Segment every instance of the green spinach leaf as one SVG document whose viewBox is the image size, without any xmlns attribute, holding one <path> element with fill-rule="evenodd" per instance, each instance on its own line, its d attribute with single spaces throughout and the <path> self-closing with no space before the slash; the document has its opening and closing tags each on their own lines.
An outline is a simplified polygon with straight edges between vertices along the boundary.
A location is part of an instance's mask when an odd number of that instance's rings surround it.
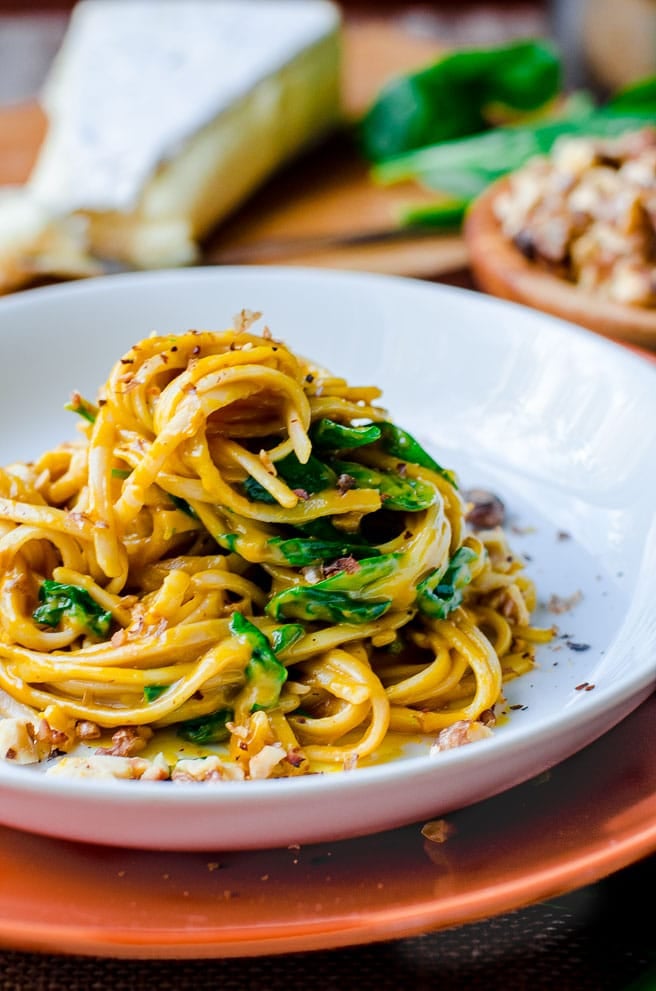
<svg viewBox="0 0 656 991">
<path fill-rule="evenodd" d="M 528 40 L 487 48 L 461 50 L 445 55 L 426 68 L 397 78 L 388 83 L 360 122 L 359 135 L 364 154 L 372 161 L 385 160 L 411 150 L 483 131 L 494 122 L 490 110 L 495 104 L 521 112 L 532 111 L 544 106 L 560 92 L 562 82 L 561 59 L 554 47 L 541 40 Z"/>
<path fill-rule="evenodd" d="M 461 604 L 463 597 L 463 590 L 472 580 L 471 564 L 477 559 L 476 551 L 463 545 L 455 552 L 446 569 L 436 569 L 420 582 L 417 588 L 417 604 L 421 612 L 433 619 L 446 619 L 451 612 Z"/>
<path fill-rule="evenodd" d="M 90 595 L 86 590 L 75 585 L 60 583 L 46 578 L 39 588 L 39 599 L 42 604 L 33 611 L 33 617 L 36 622 L 50 627 L 57 627 L 64 616 L 70 617 L 83 629 L 101 639 L 105 638 L 110 630 L 112 619 L 112 613 L 103 609 Z"/>
</svg>

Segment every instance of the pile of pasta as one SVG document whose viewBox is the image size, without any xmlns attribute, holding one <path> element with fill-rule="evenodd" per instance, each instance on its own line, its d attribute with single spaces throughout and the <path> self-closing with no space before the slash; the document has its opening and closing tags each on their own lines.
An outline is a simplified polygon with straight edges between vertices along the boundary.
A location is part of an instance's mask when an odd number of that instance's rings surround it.
<svg viewBox="0 0 656 991">
<path fill-rule="evenodd" d="M 78 439 L 45 452 L 37 461 L 6 466 L 0 476 L 0 756 L 23 764 L 49 758 L 53 772 L 185 780 L 255 779 L 345 769 L 381 758 L 397 734 L 430 736 L 437 746 L 457 745 L 490 733 L 506 680 L 534 664 L 534 644 L 548 635 L 530 625 L 536 590 L 498 527 L 478 532 L 466 522 L 467 504 L 454 477 L 378 406 L 379 388 L 354 386 L 293 352 L 265 329 L 257 335 L 245 310 L 230 330 L 147 337 L 118 360 L 94 403 L 74 394 L 68 406 L 80 415 Z M 162 740 L 181 744 L 174 757 L 166 756 Z"/>
</svg>

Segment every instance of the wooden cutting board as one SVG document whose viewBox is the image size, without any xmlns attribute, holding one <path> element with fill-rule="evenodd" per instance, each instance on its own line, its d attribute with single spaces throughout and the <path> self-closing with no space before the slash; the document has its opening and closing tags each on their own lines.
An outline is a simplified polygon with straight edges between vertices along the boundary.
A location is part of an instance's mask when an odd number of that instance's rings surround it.
<svg viewBox="0 0 656 991">
<path fill-rule="evenodd" d="M 204 246 L 203 261 L 209 264 L 287 264 L 344 268 L 434 278 L 465 268 L 468 257 L 461 236 L 414 235 L 374 239 L 375 233 L 394 230 L 399 209 L 404 205 L 431 201 L 433 194 L 412 184 L 384 189 L 371 182 L 367 166 L 348 139 L 339 135 L 272 177 L 244 206 L 221 225 Z M 366 18 L 347 21 L 344 32 L 343 101 L 348 117 L 353 120 L 366 108 L 384 82 L 399 73 L 429 62 L 443 49 L 438 40 L 412 34 L 401 22 Z M 0 184 L 22 183 L 28 177 L 45 132 L 46 120 L 37 104 L 0 109 Z M 371 234 L 373 240 L 364 244 L 363 240 Z"/>
</svg>

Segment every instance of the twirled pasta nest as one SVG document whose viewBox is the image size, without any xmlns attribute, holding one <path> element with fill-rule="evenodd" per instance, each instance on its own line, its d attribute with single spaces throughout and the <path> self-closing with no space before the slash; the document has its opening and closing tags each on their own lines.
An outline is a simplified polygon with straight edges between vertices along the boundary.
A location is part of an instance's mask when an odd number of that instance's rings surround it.
<svg viewBox="0 0 656 991">
<path fill-rule="evenodd" d="M 81 439 L 47 452 L 34 463 L 10 465 L 0 472 L 0 755 L 26 763 L 54 757 L 50 771 L 126 777 L 214 780 L 296 775 L 383 759 L 396 736 L 429 735 L 449 747 L 487 734 L 505 681 L 533 664 L 533 644 L 550 634 L 530 627 L 536 592 L 498 527 L 478 532 L 469 525 L 457 481 L 377 404 L 379 388 L 352 386 L 296 354 L 265 331 L 254 335 L 245 312 L 230 330 L 147 337 L 116 362 L 95 404 L 75 394 L 69 406 L 81 415 Z"/>
</svg>

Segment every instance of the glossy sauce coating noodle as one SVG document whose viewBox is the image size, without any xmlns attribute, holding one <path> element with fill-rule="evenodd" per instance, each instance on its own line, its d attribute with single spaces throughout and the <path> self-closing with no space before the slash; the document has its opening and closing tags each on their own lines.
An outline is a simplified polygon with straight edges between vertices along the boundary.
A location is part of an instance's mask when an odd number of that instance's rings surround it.
<svg viewBox="0 0 656 991">
<path fill-rule="evenodd" d="M 97 759 L 68 757 L 52 766 L 61 771 L 135 777 L 170 777 L 191 780 L 288 776 L 327 767 L 350 768 L 381 751 L 389 734 L 452 734 L 458 743 L 489 732 L 505 678 L 526 670 L 533 664 L 533 642 L 548 635 L 530 627 L 535 591 L 499 528 L 476 532 L 469 527 L 456 479 L 387 417 L 376 387 L 355 387 L 292 352 L 266 331 L 260 336 L 239 327 L 222 332 L 197 331 L 143 339 L 116 363 L 95 405 L 75 395 L 71 405 L 82 417 L 82 438 L 49 451 L 33 463 L 7 466 L 0 474 L 0 753 L 7 758 L 28 763 L 75 749 L 77 743 L 112 736 Z M 197 759 L 148 760 L 139 754 L 166 728 L 199 747 Z"/>
</svg>

